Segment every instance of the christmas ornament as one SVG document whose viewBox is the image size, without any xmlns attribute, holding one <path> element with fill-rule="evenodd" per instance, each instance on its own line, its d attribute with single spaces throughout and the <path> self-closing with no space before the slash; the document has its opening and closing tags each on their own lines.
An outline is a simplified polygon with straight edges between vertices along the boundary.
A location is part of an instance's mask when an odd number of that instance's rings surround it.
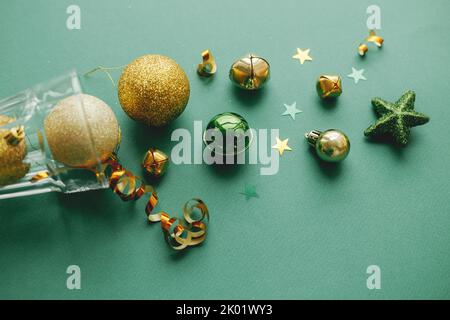
<svg viewBox="0 0 450 320">
<path fill-rule="evenodd" d="M 276 144 L 273 146 L 272 147 L 273 149 L 277 149 L 279 153 L 280 156 L 283 155 L 284 151 L 292 151 L 292 150 L 288 145 L 288 140 L 290 139 L 280 140 L 277 136 L 276 140 Z"/>
<path fill-rule="evenodd" d="M 142 162 L 142 166 L 148 174 L 154 177 L 158 177 L 162 176 L 165 172 L 169 163 L 169 157 L 165 153 L 158 149 L 150 148 L 146 153 Z"/>
<path fill-rule="evenodd" d="M 364 135 L 370 137 L 384 135 L 391 135 L 396 143 L 400 145 L 406 145 L 407 143 L 410 132 L 410 128 L 427 123 L 430 119 L 425 114 L 414 111 L 415 92 L 411 90 L 407 90 L 400 98 L 397 102 L 393 103 L 388 102 L 380 98 L 375 98 L 372 100 L 372 104 L 379 120 L 364 131 Z"/>
<path fill-rule="evenodd" d="M 44 127 L 49 147 L 55 160 L 71 167 L 88 168 L 95 166 L 98 162 L 107 160 L 111 155 L 119 143 L 120 139 L 120 132 L 118 122 L 111 108 L 103 101 L 93 96 L 84 94 L 69 96 L 58 103 L 47 116 L 44 121 Z"/>
<path fill-rule="evenodd" d="M 7 142 L 9 145 L 16 146 L 25 138 L 24 126 L 19 126 L 21 127 L 16 127 L 11 129 L 4 137 L 4 138 Z"/>
<path fill-rule="evenodd" d="M 226 112 L 217 115 L 210 120 L 203 135 L 204 144 L 208 147 L 214 146 L 216 152 L 220 155 L 236 155 L 244 151 L 249 147 L 253 137 L 248 122 L 243 117 L 238 114 L 230 112 Z M 209 140 L 208 135 L 209 137 L 208 131 L 219 131 L 222 137 L 222 144 Z"/>
<path fill-rule="evenodd" d="M 249 200 L 251 198 L 259 198 L 259 196 L 256 191 L 256 186 L 254 185 L 249 184 L 245 184 L 245 186 L 244 191 L 240 192 L 240 194 L 244 195 L 246 199 L 247 200 Z"/>
<path fill-rule="evenodd" d="M 113 153 L 105 162 L 107 175 L 109 176 L 109 184 L 114 193 L 118 195 L 124 201 L 136 201 L 145 195 L 149 195 L 145 210 L 146 215 L 149 222 L 160 222 L 166 240 L 173 249 L 180 250 L 200 244 L 206 239 L 207 229 L 207 223 L 209 220 L 209 212 L 205 203 L 199 199 L 194 199 L 187 201 L 183 209 L 183 213 L 186 224 L 180 219 L 172 218 L 165 212 L 161 212 L 155 213 L 154 210 L 158 203 L 158 195 L 152 186 L 145 183 L 142 179 L 123 167 L 119 161 L 116 154 Z"/>
<path fill-rule="evenodd" d="M 305 61 L 311 61 L 313 60 L 311 56 L 310 58 L 309 52 L 310 54 L 310 49 L 302 50 L 299 48 L 297 48 L 297 53 L 291 58 L 297 59 L 299 60 L 302 65 L 303 65 Z"/>
<path fill-rule="evenodd" d="M 14 119 L 4 115 L 0 115 L 0 186 L 12 183 L 23 177 L 28 173 L 30 166 L 28 163 L 22 163 L 27 153 L 26 143 L 24 139 L 25 135 L 22 127 L 16 127 L 9 129 L 3 128 L 1 127 L 15 121 Z"/>
<path fill-rule="evenodd" d="M 364 70 L 365 69 L 362 69 L 358 70 L 353 67 L 352 68 L 352 73 L 348 75 L 347 76 L 354 79 L 354 83 L 356 84 L 360 81 L 358 80 L 367 80 L 363 74 Z"/>
<path fill-rule="evenodd" d="M 160 127 L 167 124 L 179 116 L 184 110 L 188 102 L 190 93 L 189 81 L 186 75 L 180 66 L 171 58 L 160 55 L 145 55 L 136 59 L 126 66 L 121 75 L 118 87 L 118 94 L 120 103 L 124 111 L 134 120 L 142 122 L 150 126 Z"/>
<path fill-rule="evenodd" d="M 282 114 L 283 116 L 287 115 L 291 116 L 292 119 L 295 120 L 295 116 L 297 113 L 301 113 L 302 111 L 296 108 L 296 102 L 293 103 L 289 105 L 288 104 L 284 104 L 286 111 Z"/>
<path fill-rule="evenodd" d="M 270 76 L 270 66 L 268 62 L 263 58 L 252 54 L 248 54 L 248 55 L 234 62 L 230 68 L 229 77 L 232 82 L 239 87 L 248 90 L 255 90 L 260 88 L 269 80 Z"/>
<path fill-rule="evenodd" d="M 369 32 L 369 36 L 363 41 L 367 42 L 371 42 L 376 44 L 378 48 L 381 48 L 384 41 L 384 40 L 381 36 L 377 36 L 374 30 L 370 30 Z M 360 56 L 364 56 L 368 50 L 368 48 L 367 44 L 363 43 L 361 43 L 358 47 L 358 52 Z"/>
<path fill-rule="evenodd" d="M 319 158 L 325 161 L 330 162 L 338 162 L 344 160 L 348 156 L 350 149 L 350 142 L 347 136 L 343 132 L 333 129 L 323 131 L 314 130 L 310 132 L 305 134 L 305 138 L 307 139 L 309 144 L 314 147 Z"/>
<path fill-rule="evenodd" d="M 217 66 L 214 58 L 210 50 L 206 50 L 202 52 L 202 58 L 203 62 L 198 65 L 197 71 L 200 76 L 209 77 L 215 74 L 217 70 Z"/>
<path fill-rule="evenodd" d="M 321 75 L 318 79 L 316 85 L 316 89 L 319 96 L 320 97 L 325 99 L 326 98 L 334 98 L 340 96 L 342 92 L 342 88 L 341 79 L 338 75 Z"/>
</svg>

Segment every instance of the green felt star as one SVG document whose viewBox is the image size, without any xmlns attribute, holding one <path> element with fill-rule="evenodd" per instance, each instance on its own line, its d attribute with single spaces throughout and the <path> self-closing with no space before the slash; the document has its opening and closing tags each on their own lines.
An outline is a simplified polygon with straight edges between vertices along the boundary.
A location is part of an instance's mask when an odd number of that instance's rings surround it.
<svg viewBox="0 0 450 320">
<path fill-rule="evenodd" d="M 246 184 L 243 192 L 239 192 L 246 197 L 246 200 L 248 200 L 251 198 L 259 198 L 259 196 L 256 191 L 256 186 L 254 185 Z"/>
<path fill-rule="evenodd" d="M 380 98 L 375 98 L 372 100 L 372 104 L 379 119 L 376 123 L 372 125 L 364 131 L 364 135 L 370 137 L 375 136 L 379 136 L 388 134 L 392 136 L 395 142 L 400 145 L 407 145 L 411 127 L 426 124 L 430 119 L 425 114 L 414 111 L 414 107 L 415 95 L 414 91 L 408 90 L 401 97 L 397 102 L 393 103 L 388 102 Z"/>
</svg>

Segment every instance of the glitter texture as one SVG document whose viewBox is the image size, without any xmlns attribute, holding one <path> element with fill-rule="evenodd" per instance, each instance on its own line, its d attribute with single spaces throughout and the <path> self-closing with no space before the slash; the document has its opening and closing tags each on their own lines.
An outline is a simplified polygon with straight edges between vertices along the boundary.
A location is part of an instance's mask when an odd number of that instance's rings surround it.
<svg viewBox="0 0 450 320">
<path fill-rule="evenodd" d="M 26 149 L 26 144 L 24 140 L 21 140 L 17 145 L 13 145 L 9 144 L 5 138 L 11 131 L 8 129 L 0 129 L 0 185 L 3 185 L 11 183 L 21 178 L 26 175 L 29 170 L 29 164 L 23 163 L 22 161 L 25 157 L 27 152 Z M 0 127 L 14 121 L 14 119 L 0 114 Z"/>
<path fill-rule="evenodd" d="M 67 165 L 73 167 L 94 167 L 99 161 L 104 161 L 109 158 L 118 144 L 120 134 L 118 122 L 111 108 L 103 101 L 93 96 L 82 94 L 81 95 L 71 96 L 60 101 L 45 119 L 44 124 L 47 140 L 54 159 Z M 83 110 L 80 102 L 83 101 Z"/>
<path fill-rule="evenodd" d="M 133 119 L 144 123 L 148 125 L 157 127 L 165 125 L 179 116 L 184 110 L 188 102 L 190 92 L 189 81 L 186 75 L 180 66 L 173 60 L 167 57 L 159 55 L 146 55 L 138 58 L 125 67 L 119 80 L 118 93 L 120 103 L 124 111 Z"/>
<path fill-rule="evenodd" d="M 370 137 L 389 135 L 397 145 L 405 146 L 408 142 L 411 128 L 420 125 L 426 124 L 430 119 L 427 115 L 414 111 L 415 92 L 411 90 L 408 90 L 401 96 L 397 102 L 393 103 L 384 100 L 380 98 L 375 98 L 371 101 L 378 118 L 377 122 L 369 127 L 364 131 L 364 135 Z"/>
</svg>

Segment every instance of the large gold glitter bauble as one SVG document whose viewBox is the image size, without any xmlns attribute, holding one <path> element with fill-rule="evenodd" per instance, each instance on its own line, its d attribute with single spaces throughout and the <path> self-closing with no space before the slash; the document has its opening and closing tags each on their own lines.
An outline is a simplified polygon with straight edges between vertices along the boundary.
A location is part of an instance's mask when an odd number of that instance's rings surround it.
<svg viewBox="0 0 450 320">
<path fill-rule="evenodd" d="M 165 125 L 179 116 L 184 110 L 188 102 L 190 93 L 189 81 L 186 75 L 180 66 L 173 60 L 165 56 L 157 55 L 146 55 L 138 58 L 126 66 L 121 75 L 118 87 L 118 94 L 120 103 L 124 111 L 133 119 L 144 123 L 148 125 L 157 127 Z"/>
<path fill-rule="evenodd" d="M 26 143 L 24 139 L 22 139 L 16 143 L 8 142 L 7 136 L 12 132 L 8 129 L 0 128 L 0 185 L 4 185 L 12 183 L 26 175 L 29 170 L 29 164 L 22 162 L 26 155 Z M 14 121 L 14 119 L 0 114 L 0 127 Z"/>
<path fill-rule="evenodd" d="M 83 94 L 68 97 L 60 101 L 47 116 L 44 122 L 45 134 L 54 159 L 71 167 L 91 167 L 97 165 L 97 160 L 104 161 L 110 157 L 119 142 L 120 136 L 120 131 L 117 119 L 109 106 L 103 101 L 93 96 Z M 80 103 L 82 99 L 83 108 Z"/>
</svg>

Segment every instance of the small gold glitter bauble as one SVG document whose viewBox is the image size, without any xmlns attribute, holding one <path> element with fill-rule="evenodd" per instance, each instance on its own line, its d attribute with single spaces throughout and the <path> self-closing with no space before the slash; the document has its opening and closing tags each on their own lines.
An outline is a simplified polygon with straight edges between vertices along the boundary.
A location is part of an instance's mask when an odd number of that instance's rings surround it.
<svg viewBox="0 0 450 320">
<path fill-rule="evenodd" d="M 148 125 L 157 127 L 165 125 L 179 116 L 184 110 L 188 102 L 190 93 L 189 81 L 185 73 L 179 65 L 173 59 L 160 55 L 146 55 L 138 58 L 126 66 L 122 73 L 119 81 L 118 90 L 119 101 L 124 111 L 133 119 L 144 123 Z"/>
<path fill-rule="evenodd" d="M 26 175 L 29 170 L 29 164 L 22 162 L 26 155 L 26 143 L 24 139 L 11 143 L 7 138 L 11 133 L 11 129 L 0 128 L 0 185 L 4 185 L 12 183 Z M 14 119 L 0 114 L 0 127 L 14 121 Z"/>
<path fill-rule="evenodd" d="M 93 96 L 83 94 L 68 97 L 60 101 L 46 117 L 44 123 L 45 134 L 54 159 L 68 166 L 87 168 L 97 165 L 97 159 L 104 161 L 109 158 L 120 141 L 120 131 L 118 123 L 114 113 L 108 105 L 103 101 Z M 83 104 L 81 107 L 81 100 Z"/>
</svg>

